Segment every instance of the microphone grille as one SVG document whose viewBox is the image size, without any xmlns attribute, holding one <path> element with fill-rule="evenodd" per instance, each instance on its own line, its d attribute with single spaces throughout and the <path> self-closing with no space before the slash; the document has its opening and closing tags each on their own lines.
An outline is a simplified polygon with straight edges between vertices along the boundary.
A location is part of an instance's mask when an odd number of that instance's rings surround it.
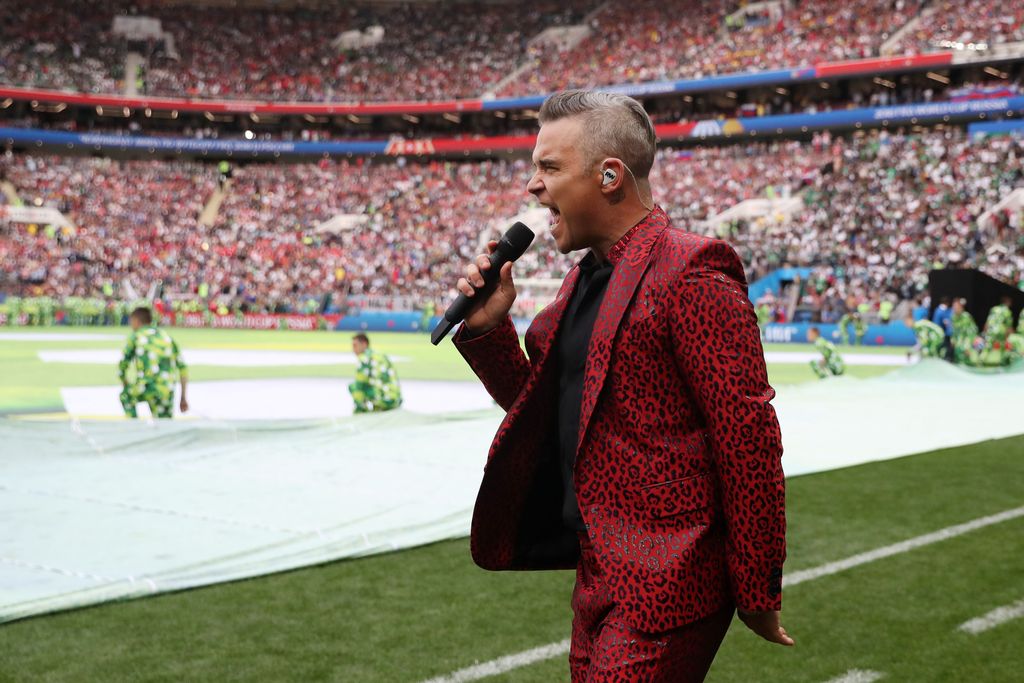
<svg viewBox="0 0 1024 683">
<path fill-rule="evenodd" d="M 520 257 L 527 249 L 535 238 L 534 232 L 522 222 L 517 222 L 510 227 L 502 237 L 502 241 L 506 241 L 510 248 L 508 252 L 509 259 L 514 261 Z"/>
</svg>

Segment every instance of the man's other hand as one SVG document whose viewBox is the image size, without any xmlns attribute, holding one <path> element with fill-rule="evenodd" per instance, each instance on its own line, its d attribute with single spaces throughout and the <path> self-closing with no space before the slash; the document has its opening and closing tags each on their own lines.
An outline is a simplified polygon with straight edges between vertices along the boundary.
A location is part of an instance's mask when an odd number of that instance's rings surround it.
<svg viewBox="0 0 1024 683">
<path fill-rule="evenodd" d="M 767 641 L 786 646 L 794 646 L 795 642 L 781 625 L 779 611 L 749 612 L 738 610 L 738 617 L 750 630 Z"/>
</svg>

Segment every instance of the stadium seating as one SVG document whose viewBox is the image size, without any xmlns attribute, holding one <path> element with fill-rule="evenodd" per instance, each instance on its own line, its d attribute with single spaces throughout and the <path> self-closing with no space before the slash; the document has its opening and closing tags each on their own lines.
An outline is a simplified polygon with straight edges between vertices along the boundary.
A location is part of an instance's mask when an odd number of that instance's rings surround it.
<svg viewBox="0 0 1024 683">
<path fill-rule="evenodd" d="M 131 47 L 149 56 L 149 68 L 139 80 L 144 94 L 252 99 L 365 101 L 441 99 L 478 96 L 511 72 L 520 60 L 527 41 L 546 27 L 578 22 L 593 1 L 518 3 L 493 7 L 471 2 L 343 5 L 327 8 L 257 10 L 197 7 L 183 13 L 179 7 L 150 3 L 45 0 L 28 4 L 5 3 L 0 9 L 0 83 L 104 93 L 119 92 L 124 79 L 124 58 L 128 45 L 110 32 L 114 16 L 136 7 L 138 14 L 160 19 L 163 31 L 172 36 L 173 52 L 163 39 Z M 346 30 L 361 30 L 377 25 L 384 27 L 383 41 L 375 46 L 345 53 L 332 44 Z"/>
<path fill-rule="evenodd" d="M 961 3 L 954 0 L 940 0 L 930 4 L 929 17 L 917 24 L 902 37 L 894 51 L 903 54 L 909 54 L 948 49 L 963 49 L 969 44 L 985 43 L 989 46 L 1012 42 L 1024 41 L 1024 7 L 1018 3 L 995 0 L 981 0 L 977 2 Z"/>
<path fill-rule="evenodd" d="M 347 5 L 333 8 L 253 10 L 198 7 L 185 12 L 153 2 L 133 3 L 41 0 L 33 3 L 4 3 L 0 10 L 0 83 L 106 93 L 124 91 L 127 45 L 110 32 L 114 15 L 132 12 L 157 18 L 171 39 L 132 45 L 148 59 L 148 68 L 138 78 L 142 93 L 154 95 L 275 100 L 344 101 L 420 100 L 478 97 L 495 90 L 502 95 L 539 94 L 570 86 L 590 86 L 674 78 L 692 78 L 738 71 L 789 67 L 876 55 L 888 38 L 922 12 L 920 0 L 850 0 L 839 4 L 797 0 L 780 4 L 781 12 L 737 14 L 733 0 L 648 0 L 600 5 L 593 0 L 483 5 L 468 2 Z M 994 0 L 966 4 L 945 0 L 929 6 L 927 18 L 916 22 L 892 51 L 913 53 L 949 48 L 942 41 L 1004 42 L 1024 39 L 1024 8 Z M 533 39 L 546 28 L 579 24 L 586 19 L 591 35 L 569 50 Z M 377 24 L 385 29 L 380 44 L 354 51 L 339 50 L 333 43 L 345 30 L 362 30 Z"/>
<path fill-rule="evenodd" d="M 728 26 L 724 18 L 736 4 L 725 1 L 684 3 L 684 7 L 654 0 L 640 0 L 624 4 L 613 3 L 595 17 L 592 37 L 571 50 L 539 49 L 530 54 L 536 66 L 503 90 L 504 95 L 536 94 L 571 87 L 589 87 L 627 82 L 691 78 L 758 69 L 789 67 L 875 55 L 885 39 L 917 13 L 920 3 L 915 0 L 857 0 L 840 3 L 824 3 L 805 0 L 788 4 L 780 16 L 767 15 Z M 687 20 L 677 20 L 683 10 Z"/>
<path fill-rule="evenodd" d="M 54 235 L 8 223 L 0 237 L 2 263 L 18 265 L 5 274 L 22 292 L 83 296 L 107 281 L 141 291 L 161 279 L 169 292 L 194 293 L 206 282 L 214 300 L 256 311 L 295 311 L 307 297 L 333 293 L 337 300 L 440 302 L 448 297 L 466 259 L 478 251 L 481 232 L 503 224 L 526 204 L 529 167 L 525 160 L 427 164 L 354 162 L 239 166 L 213 226 L 204 227 L 196 220 L 217 184 L 213 168 L 199 164 L 14 156 L 5 172 L 25 202 L 58 207 L 77 225 L 77 235 Z M 1017 238 L 1023 217 L 1016 212 L 980 227 L 975 219 L 1023 181 L 1024 141 L 1001 136 L 974 143 L 961 132 L 949 129 L 908 136 L 878 132 L 849 141 L 820 136 L 812 143 L 757 144 L 690 151 L 662 150 L 652 176 L 656 199 L 666 207 L 678 227 L 721 235 L 737 247 L 753 280 L 783 265 L 816 268 L 803 306 L 828 313 L 850 297 L 871 302 L 886 294 L 908 300 L 920 291 L 932 266 L 974 266 L 1012 283 L 1024 274 L 1024 247 Z M 706 226 L 702 221 L 745 199 L 798 195 L 806 206 L 787 220 L 756 219 Z M 559 278 L 574 260 L 545 244 L 527 254 L 517 267 L 519 277 Z M 368 216 L 365 226 L 339 235 L 319 232 L 316 226 L 340 213 Z"/>
</svg>

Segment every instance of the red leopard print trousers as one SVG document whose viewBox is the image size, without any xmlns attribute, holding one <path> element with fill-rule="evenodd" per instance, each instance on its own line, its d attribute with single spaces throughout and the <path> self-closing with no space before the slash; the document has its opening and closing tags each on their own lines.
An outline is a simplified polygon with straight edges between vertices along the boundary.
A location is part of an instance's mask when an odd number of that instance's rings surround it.
<svg viewBox="0 0 1024 683">
<path fill-rule="evenodd" d="M 704 618 L 670 631 L 652 634 L 638 632 L 621 619 L 594 560 L 594 554 L 586 534 L 580 533 L 581 554 L 572 601 L 574 614 L 570 655 L 571 683 L 698 683 L 704 679 L 735 613 L 731 606 Z"/>
</svg>

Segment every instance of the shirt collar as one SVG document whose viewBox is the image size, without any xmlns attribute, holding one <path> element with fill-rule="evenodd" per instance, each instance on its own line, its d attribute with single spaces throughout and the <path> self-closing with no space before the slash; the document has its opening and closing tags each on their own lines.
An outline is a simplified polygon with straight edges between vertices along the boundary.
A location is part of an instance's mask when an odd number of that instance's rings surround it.
<svg viewBox="0 0 1024 683">
<path fill-rule="evenodd" d="M 588 275 L 604 268 L 611 268 L 615 265 L 608 260 L 603 261 L 599 260 L 594 252 L 591 249 L 579 262 L 578 266 L 581 274 Z"/>
<path fill-rule="evenodd" d="M 661 209 L 657 206 L 635 225 L 628 230 L 612 247 L 608 252 L 606 258 L 607 263 L 614 267 L 621 261 L 627 249 L 629 244 L 636 234 L 642 230 L 649 222 L 654 214 Z M 581 270 L 587 270 L 595 268 L 601 264 L 591 250 L 579 264 Z"/>
</svg>

